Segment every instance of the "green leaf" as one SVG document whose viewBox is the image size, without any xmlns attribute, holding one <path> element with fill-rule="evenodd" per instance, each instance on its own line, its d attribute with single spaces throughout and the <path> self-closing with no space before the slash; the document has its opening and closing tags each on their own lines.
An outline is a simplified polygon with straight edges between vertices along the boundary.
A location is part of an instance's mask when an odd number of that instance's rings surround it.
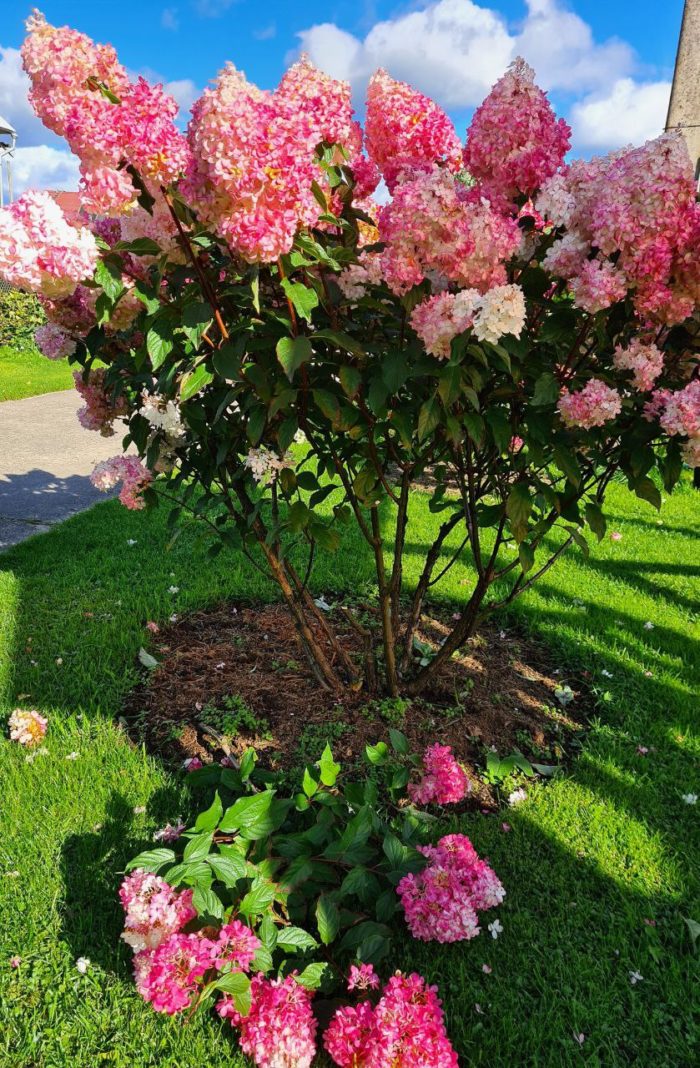
<svg viewBox="0 0 700 1068">
<path fill-rule="evenodd" d="M 409 742 L 405 734 L 398 730 L 390 727 L 389 733 L 390 741 L 393 748 L 399 754 L 404 755 L 409 752 Z"/>
<path fill-rule="evenodd" d="M 257 405 L 252 410 L 249 416 L 246 428 L 246 435 L 251 445 L 256 446 L 261 439 L 264 432 L 267 421 L 267 411 L 265 407 L 261 405 Z"/>
<path fill-rule="evenodd" d="M 267 911 L 267 910 L 274 900 L 275 896 L 275 888 L 268 882 L 262 879 L 256 879 L 253 883 L 249 892 L 244 896 L 239 905 L 238 911 L 245 917 L 260 915 Z"/>
<path fill-rule="evenodd" d="M 244 354 L 245 345 L 244 344 L 245 338 L 241 335 L 235 341 L 226 343 L 213 355 L 213 364 L 217 374 L 226 379 L 234 380 L 240 377 L 241 367 L 241 361 Z"/>
<path fill-rule="evenodd" d="M 565 528 L 573 540 L 581 549 L 585 558 L 589 558 L 590 551 L 587 540 L 584 536 L 576 527 L 570 526 L 566 526 Z"/>
<path fill-rule="evenodd" d="M 515 484 L 511 490 L 506 501 L 506 514 L 510 522 L 511 528 L 517 542 L 523 541 L 527 533 L 529 516 L 532 510 L 533 503 L 527 483 L 521 482 Z"/>
<path fill-rule="evenodd" d="M 312 392 L 314 402 L 326 418 L 333 423 L 337 422 L 340 416 L 340 408 L 338 399 L 334 394 L 327 390 L 319 390 L 315 389 Z"/>
<path fill-rule="evenodd" d="M 146 346 L 154 371 L 159 368 L 173 349 L 173 332 L 172 321 L 168 318 L 156 317 L 147 332 L 146 339 Z"/>
<path fill-rule="evenodd" d="M 280 929 L 277 934 L 277 945 L 285 949 L 296 949 L 303 950 L 315 948 L 318 944 L 315 938 L 309 933 L 302 928 L 295 926 L 287 926 Z"/>
<path fill-rule="evenodd" d="M 189 840 L 184 850 L 183 857 L 184 861 L 193 861 L 202 859 L 208 856 L 210 851 L 213 837 L 213 833 L 209 832 L 197 835 Z"/>
<path fill-rule="evenodd" d="M 526 573 L 533 567 L 535 560 L 535 550 L 531 545 L 524 541 L 519 544 L 518 549 L 519 558 L 522 571 Z"/>
<path fill-rule="evenodd" d="M 224 914 L 224 909 L 222 903 L 214 891 L 198 884 L 193 891 L 192 903 L 199 916 L 209 915 L 218 919 L 222 919 Z"/>
<path fill-rule="evenodd" d="M 135 255 L 141 255 L 158 256 L 161 252 L 160 246 L 152 239 L 146 237 L 142 237 L 129 241 L 119 241 L 112 246 L 115 251 L 125 251 Z"/>
<path fill-rule="evenodd" d="M 112 260 L 101 259 L 98 263 L 95 272 L 95 280 L 110 301 L 114 304 L 124 291 L 125 287 L 122 278 L 122 274 L 121 267 Z"/>
<path fill-rule="evenodd" d="M 376 900 L 375 911 L 377 920 L 381 923 L 387 923 L 392 920 L 397 910 L 398 899 L 394 887 L 386 889 Z"/>
<path fill-rule="evenodd" d="M 290 802 L 276 801 L 274 791 L 265 791 L 260 793 L 238 799 L 224 814 L 219 829 L 224 833 L 229 834 L 238 831 L 243 839 L 252 840 L 266 837 L 283 824 Z"/>
<path fill-rule="evenodd" d="M 418 420 L 418 436 L 421 441 L 430 435 L 438 427 L 441 417 L 441 410 L 438 398 L 434 396 L 423 404 L 420 410 Z"/>
<path fill-rule="evenodd" d="M 491 429 L 496 446 L 500 452 L 505 452 L 509 445 L 512 435 L 509 418 L 505 412 L 499 409 L 490 409 L 486 414 L 486 419 Z"/>
<path fill-rule="evenodd" d="M 316 291 L 312 288 L 300 282 L 292 282 L 285 277 L 282 281 L 282 287 L 285 293 L 293 305 L 298 315 L 310 322 L 312 317 L 313 310 L 318 306 L 319 300 Z"/>
<path fill-rule="evenodd" d="M 532 400 L 532 405 L 536 407 L 543 407 L 555 403 L 558 399 L 560 392 L 560 386 L 555 376 L 550 372 L 545 372 L 539 376 L 535 383 Z"/>
<path fill-rule="evenodd" d="M 205 811 L 199 814 L 194 825 L 195 831 L 202 832 L 206 832 L 213 831 L 216 827 L 223 812 L 223 807 L 217 790 L 211 806 Z"/>
<path fill-rule="evenodd" d="M 314 340 L 322 340 L 328 342 L 334 346 L 356 356 L 361 356 L 366 355 L 366 350 L 360 342 L 351 336 L 343 332 L 339 331 L 324 330 L 316 332 L 313 336 Z"/>
<path fill-rule="evenodd" d="M 138 867 L 150 872 L 156 872 L 166 865 L 175 862 L 175 854 L 173 850 L 165 848 L 157 848 L 140 853 L 127 864 L 125 870 L 128 872 Z"/>
<path fill-rule="evenodd" d="M 330 971 L 330 965 L 320 962 L 314 962 L 306 967 L 300 974 L 296 976 L 296 982 L 302 986 L 309 989 L 318 989 L 321 985 L 325 977 Z"/>
<path fill-rule="evenodd" d="M 321 781 L 325 786 L 330 787 L 334 786 L 341 768 L 340 764 L 336 763 L 333 757 L 330 745 L 327 742 L 320 760 L 319 766 Z"/>
<path fill-rule="evenodd" d="M 339 376 L 342 388 L 348 397 L 352 400 L 357 394 L 361 385 L 362 377 L 360 371 L 352 366 L 344 365 L 339 368 Z"/>
<path fill-rule="evenodd" d="M 599 542 L 602 540 L 605 534 L 607 525 L 605 517 L 599 505 L 593 502 L 588 502 L 585 506 L 585 518 L 590 528 L 596 536 Z"/>
<path fill-rule="evenodd" d="M 230 972 L 222 975 L 216 980 L 216 989 L 232 996 L 237 1012 L 242 1016 L 247 1016 L 250 1011 L 251 1004 L 250 979 L 242 972 Z"/>
<path fill-rule="evenodd" d="M 484 418 L 476 412 L 465 412 L 462 416 L 463 423 L 472 441 L 479 447 L 483 440 L 485 428 Z"/>
<path fill-rule="evenodd" d="M 566 476 L 567 480 L 576 488 L 580 485 L 581 479 L 581 470 L 575 455 L 571 451 L 560 445 L 555 445 L 553 451 L 553 458 L 556 465 Z"/>
<path fill-rule="evenodd" d="M 341 885 L 339 893 L 343 896 L 354 896 L 364 903 L 369 903 L 375 899 L 379 891 L 379 883 L 375 875 L 362 866 L 356 866 L 348 872 Z"/>
<path fill-rule="evenodd" d="M 192 398 L 214 379 L 213 374 L 207 370 L 202 363 L 195 370 L 184 375 L 181 381 L 180 388 L 180 400 L 183 403 Z"/>
<path fill-rule="evenodd" d="M 658 510 L 661 506 L 661 495 L 655 483 L 648 477 L 642 477 L 634 481 L 633 486 L 634 491 L 637 497 L 647 501 L 653 505 Z"/>
<path fill-rule="evenodd" d="M 283 337 L 277 342 L 276 351 L 278 360 L 289 380 L 292 381 L 295 373 L 303 364 L 311 360 L 313 353 L 310 341 L 307 337 Z"/>
<path fill-rule="evenodd" d="M 321 941 L 325 946 L 334 941 L 340 928 L 340 913 L 335 903 L 323 893 L 318 899 L 315 912 L 315 915 Z"/>
<path fill-rule="evenodd" d="M 443 402 L 446 407 L 453 403 L 460 396 L 462 376 L 462 370 L 460 365 L 456 364 L 452 365 L 448 365 L 440 375 L 438 383 L 438 391 Z M 478 396 L 477 403 L 476 407 L 478 407 Z"/>
<path fill-rule="evenodd" d="M 302 788 L 306 796 L 310 798 L 314 796 L 318 789 L 318 784 L 314 779 L 307 766 L 304 770 L 304 774 L 302 784 Z"/>
<path fill-rule="evenodd" d="M 355 951 L 356 958 L 364 962 L 373 963 L 382 959 L 390 950 L 392 931 L 383 924 L 372 921 L 365 921 L 350 928 L 344 936 L 340 944 L 341 949 Z"/>
<path fill-rule="evenodd" d="M 233 888 L 239 880 L 245 878 L 247 874 L 247 864 L 242 855 L 231 852 L 226 855 L 216 854 L 210 854 L 206 859 L 217 878 L 229 888 Z"/>
<path fill-rule="evenodd" d="M 396 350 L 388 353 L 383 357 L 381 368 L 383 380 L 387 388 L 391 394 L 397 393 L 408 377 L 409 368 L 404 352 L 400 350 Z"/>
<path fill-rule="evenodd" d="M 372 765 L 379 765 L 385 763 L 388 755 L 388 748 L 386 743 L 380 741 L 375 745 L 367 744 L 365 750 L 367 758 Z"/>
<path fill-rule="evenodd" d="M 200 345 L 203 336 L 213 319 L 212 307 L 206 302 L 194 302 L 186 305 L 182 317 L 181 326 L 184 333 L 196 348 Z"/>
</svg>

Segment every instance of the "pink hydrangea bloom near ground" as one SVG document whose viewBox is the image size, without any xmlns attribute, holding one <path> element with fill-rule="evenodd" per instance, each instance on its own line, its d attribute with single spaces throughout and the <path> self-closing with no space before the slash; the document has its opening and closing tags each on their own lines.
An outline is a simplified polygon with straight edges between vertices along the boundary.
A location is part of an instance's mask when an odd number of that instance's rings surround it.
<svg viewBox="0 0 700 1068">
<path fill-rule="evenodd" d="M 401 880 L 397 887 L 409 929 L 414 937 L 426 941 L 451 942 L 474 938 L 479 932 L 478 912 L 499 904 L 505 895 L 505 890 L 490 866 L 478 857 L 469 839 L 462 835 L 450 835 L 441 839 L 436 846 L 418 847 L 429 863 L 420 873 L 410 873 Z"/>
<path fill-rule="evenodd" d="M 111 489 L 121 481 L 123 485 L 119 497 L 122 504 L 130 510 L 140 510 L 145 506 L 141 495 L 143 491 L 153 479 L 152 474 L 137 457 L 129 456 L 116 456 L 98 464 L 90 476 L 91 481 L 95 487 L 103 491 Z"/>
<path fill-rule="evenodd" d="M 564 423 L 569 426 L 577 426 L 587 429 L 602 425 L 606 422 L 615 418 L 621 412 L 621 399 L 619 393 L 598 379 L 591 378 L 581 390 L 571 393 L 566 387 L 562 390 L 558 404 L 558 409 Z"/>
<path fill-rule="evenodd" d="M 360 964 L 359 966 L 351 965 L 348 980 L 347 987 L 348 991 L 373 989 L 379 987 L 379 978 L 371 964 Z"/>
<path fill-rule="evenodd" d="M 75 352 L 77 342 L 68 333 L 54 323 L 49 322 L 35 330 L 34 340 L 37 347 L 47 359 L 56 360 L 66 358 Z"/>
<path fill-rule="evenodd" d="M 506 282 L 505 262 L 514 255 L 520 243 L 520 231 L 514 218 L 494 210 L 476 187 L 468 190 L 446 170 L 435 166 L 430 170 L 420 174 L 412 180 L 399 182 L 392 201 L 381 209 L 379 216 L 380 239 L 388 244 L 382 256 L 383 274 L 391 288 L 399 295 L 418 283 L 431 271 L 466 288 L 476 288 L 481 292 Z"/>
<path fill-rule="evenodd" d="M 245 1018 L 236 1011 L 231 998 L 225 997 L 215 1006 L 221 1016 L 240 1028 L 240 1044 L 242 1051 L 252 1058 L 257 1068 L 310 1068 L 316 1052 L 315 1038 L 317 1025 L 311 1006 L 314 992 L 299 985 L 292 973 L 284 979 L 270 980 L 257 973 L 251 980 L 251 1010 Z"/>
<path fill-rule="evenodd" d="M 470 784 L 465 772 L 454 756 L 450 746 L 443 746 L 436 743 L 426 749 L 423 758 L 423 767 L 421 781 L 417 784 L 408 784 L 408 795 L 414 803 L 422 805 L 433 803 L 444 805 L 458 803 L 463 800 L 470 789 Z"/>
<path fill-rule="evenodd" d="M 451 120 L 436 103 L 404 82 L 394 80 L 384 70 L 380 69 L 373 74 L 368 86 L 365 129 L 368 153 L 381 172 L 390 191 L 394 191 L 402 171 L 411 174 L 429 168 L 435 163 L 444 163 L 450 171 L 459 172 L 463 167 L 462 148 Z"/>
<path fill-rule="evenodd" d="M 694 379 L 684 389 L 674 392 L 665 392 L 664 397 L 663 408 L 659 417 L 659 421 L 666 432 L 671 435 L 686 435 L 692 438 L 700 434 L 700 380 Z"/>
<path fill-rule="evenodd" d="M 232 963 L 241 969 L 247 971 L 261 946 L 260 941 L 246 924 L 236 919 L 232 919 L 219 930 L 216 962 L 218 968 L 227 963 Z"/>
<path fill-rule="evenodd" d="M 138 952 L 134 959 L 134 972 L 138 993 L 158 1011 L 173 1015 L 189 1007 L 197 990 L 199 981 L 214 965 L 216 944 L 201 934 L 172 934 L 154 949 Z"/>
<path fill-rule="evenodd" d="M 85 402 L 85 406 L 78 411 L 78 419 L 85 429 L 97 431 L 104 437 L 114 436 L 115 431 L 112 423 L 127 413 L 125 398 L 114 398 L 107 393 L 105 385 L 105 371 L 102 367 L 90 371 L 88 380 L 84 381 L 82 372 L 76 370 L 73 375 L 76 390 Z"/>
<path fill-rule="evenodd" d="M 531 195 L 559 169 L 570 146 L 570 129 L 563 119 L 557 120 L 544 92 L 536 85 L 534 71 L 519 57 L 512 64 L 475 112 L 468 132 L 464 158 L 466 168 L 473 177 L 481 182 L 489 195 L 511 201 L 520 194 Z"/>
<path fill-rule="evenodd" d="M 632 383 L 636 389 L 645 392 L 651 390 L 656 380 L 662 372 L 664 359 L 663 354 L 655 344 L 643 342 L 640 338 L 635 338 L 625 347 L 618 345 L 613 356 L 613 363 L 617 369 L 632 372 Z"/>
<path fill-rule="evenodd" d="M 452 1068 L 458 1068 L 457 1056 L 447 1037 L 442 1010 L 436 987 L 427 985 L 424 979 L 416 973 L 405 975 L 397 972 L 388 982 L 375 1009 L 368 1001 L 338 1010 L 324 1035 L 325 1048 L 340 1068 Z"/>
<path fill-rule="evenodd" d="M 10 733 L 10 739 L 25 747 L 30 748 L 39 744 L 47 733 L 48 720 L 35 710 L 15 709 L 11 714 L 8 721 L 8 725 Z"/>
<path fill-rule="evenodd" d="M 178 932 L 196 916 L 196 909 L 192 906 L 192 890 L 176 891 L 163 878 L 138 868 L 124 879 L 118 893 L 125 913 L 125 928 L 121 938 L 136 951 L 154 949 L 173 934 Z"/>
<path fill-rule="evenodd" d="M 72 226 L 52 196 L 46 191 L 28 191 L 7 208 L 0 209 L 0 275 L 13 285 L 52 298 L 70 297 L 80 281 L 93 275 L 98 260 L 98 252 L 94 237 L 87 229 Z"/>
</svg>

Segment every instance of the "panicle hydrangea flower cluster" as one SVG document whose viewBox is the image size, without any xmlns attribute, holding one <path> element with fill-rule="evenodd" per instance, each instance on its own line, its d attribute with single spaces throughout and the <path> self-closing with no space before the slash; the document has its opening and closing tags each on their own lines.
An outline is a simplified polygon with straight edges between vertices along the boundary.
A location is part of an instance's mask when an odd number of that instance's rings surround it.
<svg viewBox="0 0 700 1068">
<path fill-rule="evenodd" d="M 39 744 L 47 734 L 48 720 L 35 710 L 15 709 L 11 714 L 8 721 L 8 725 L 10 733 L 10 739 L 25 747 L 30 748 Z"/>
<path fill-rule="evenodd" d="M 149 424 L 154 430 L 162 432 L 172 446 L 181 443 L 185 436 L 185 428 L 179 406 L 171 399 L 145 391 L 142 395 L 142 403 L 139 413 Z"/>
<path fill-rule="evenodd" d="M 470 790 L 470 783 L 464 770 L 455 758 L 450 746 L 445 746 L 435 743 L 427 748 L 423 756 L 422 776 L 418 784 L 408 784 L 408 795 L 414 803 L 422 805 L 433 803 L 441 805 L 460 803 Z"/>
<path fill-rule="evenodd" d="M 70 296 L 80 281 L 94 273 L 98 258 L 98 249 L 93 235 L 86 229 L 72 226 L 50 193 L 43 191 L 28 191 L 7 208 L 0 209 L 0 274 L 11 284 L 54 299 Z"/>
<path fill-rule="evenodd" d="M 86 381 L 81 371 L 75 371 L 73 375 L 75 387 L 85 404 L 77 413 L 78 420 L 85 429 L 97 431 L 105 438 L 115 435 L 114 421 L 126 415 L 128 410 L 125 397 L 113 397 L 107 390 L 105 384 L 105 368 L 93 368 Z"/>
<path fill-rule="evenodd" d="M 105 492 L 111 489 L 121 481 L 123 485 L 118 498 L 124 506 L 131 510 L 140 510 L 144 508 L 145 503 L 142 497 L 142 493 L 153 479 L 153 475 L 137 457 L 126 455 L 113 457 L 98 464 L 93 471 L 90 477 L 92 484 L 98 489 Z"/>
<path fill-rule="evenodd" d="M 362 298 L 370 286 L 382 284 L 381 259 L 376 254 L 366 253 L 361 253 L 357 263 L 350 265 L 337 276 L 335 280 L 343 295 L 350 301 L 356 301 Z"/>
<path fill-rule="evenodd" d="M 519 195 L 530 195 L 536 192 L 544 182 L 558 171 L 570 146 L 571 130 L 563 119 L 557 120 L 544 92 L 535 84 L 534 71 L 522 58 L 517 58 L 475 112 L 469 128 L 464 155 L 464 163 L 470 175 L 482 183 L 487 195 L 497 200 L 512 201 Z"/>
<path fill-rule="evenodd" d="M 525 323 L 526 309 L 524 293 L 518 285 L 509 284 L 496 286 L 482 294 L 476 289 L 462 290 L 455 294 L 446 291 L 434 295 L 416 306 L 411 314 L 410 323 L 423 342 L 427 352 L 441 358 L 449 358 L 452 339 L 472 327 L 477 339 L 495 342 L 506 334 L 519 336 Z"/>
<path fill-rule="evenodd" d="M 638 338 L 633 338 L 626 347 L 618 345 L 613 356 L 613 364 L 619 370 L 624 370 L 632 372 L 632 382 L 636 390 L 644 392 L 650 391 L 663 370 L 664 360 L 663 353 L 654 343 L 646 343 Z"/>
<path fill-rule="evenodd" d="M 217 1005 L 217 1010 L 221 1016 L 240 1028 L 240 1044 L 242 1051 L 252 1058 L 257 1068 L 311 1068 L 316 1051 L 315 1039 L 317 1024 L 311 1005 L 314 992 L 298 984 L 294 972 L 283 979 L 268 979 L 258 973 L 250 980 L 251 1008 L 247 1016 L 243 1017 L 237 1012 L 231 998 L 225 996 Z"/>
<path fill-rule="evenodd" d="M 415 176 L 415 172 L 431 168 L 434 163 L 443 163 L 453 172 L 461 171 L 463 165 L 461 144 L 450 119 L 436 103 L 404 82 L 394 80 L 382 68 L 373 74 L 368 86 L 365 131 L 368 153 L 380 170 L 390 192 L 394 191 L 401 175 Z"/>
<path fill-rule="evenodd" d="M 192 890 L 176 891 L 164 879 L 142 869 L 137 869 L 124 878 L 118 894 L 125 913 L 125 923 L 122 938 L 135 952 L 154 949 L 173 934 L 178 932 L 196 916 L 196 909 L 192 906 Z"/>
<path fill-rule="evenodd" d="M 695 379 L 682 389 L 674 392 L 669 390 L 656 390 L 645 407 L 645 417 L 650 420 L 658 419 L 664 431 L 672 436 L 684 436 L 688 439 L 683 445 L 681 450 L 684 461 L 691 467 L 700 467 L 700 380 Z"/>
<path fill-rule="evenodd" d="M 566 426 L 577 426 L 585 429 L 600 426 L 613 419 L 620 413 L 622 404 L 620 394 L 614 389 L 598 379 L 592 377 L 581 390 L 571 393 L 565 386 L 562 390 L 558 403 L 558 410 Z"/>
<path fill-rule="evenodd" d="M 434 166 L 412 179 L 398 184 L 391 202 L 381 209 L 379 215 L 380 239 L 388 245 L 382 255 L 382 272 L 391 289 L 399 295 L 420 282 L 432 270 L 447 280 L 482 292 L 506 282 L 505 262 L 515 254 L 521 240 L 516 219 L 495 210 L 477 188 L 468 189 L 447 170 Z"/>
<path fill-rule="evenodd" d="M 415 973 L 407 975 L 397 972 L 388 981 L 376 1006 L 366 999 L 355 1006 L 342 1007 L 337 1011 L 324 1035 L 324 1046 L 336 1065 L 342 1068 L 440 1068 L 458 1068 L 457 1056 L 447 1037 L 441 1003 L 437 995 L 437 988 L 426 983 L 423 977 Z"/>
<path fill-rule="evenodd" d="M 71 295 L 60 299 L 50 299 L 39 295 L 39 301 L 49 322 L 54 324 L 75 337 L 85 337 L 95 324 L 95 306 L 98 292 L 79 283 Z"/>
<path fill-rule="evenodd" d="M 288 452 L 281 456 L 264 446 L 251 449 L 245 460 L 245 466 L 251 470 L 254 480 L 260 483 L 271 484 L 276 480 L 281 470 L 293 467 L 294 462 L 292 455 Z"/>
<path fill-rule="evenodd" d="M 507 284 L 491 288 L 479 299 L 475 312 L 473 326 L 475 336 L 480 340 L 495 343 L 501 337 L 507 335 L 520 336 L 526 317 L 525 295 L 519 285 Z"/>
<path fill-rule="evenodd" d="M 429 864 L 420 872 L 406 874 L 397 887 L 409 929 L 414 938 L 426 941 L 452 942 L 474 938 L 479 932 L 478 912 L 499 905 L 505 895 L 504 887 L 488 864 L 479 858 L 467 836 L 456 834 L 443 837 L 436 846 L 419 847 L 419 851 L 427 858 Z"/>
<path fill-rule="evenodd" d="M 62 328 L 51 322 L 48 322 L 36 329 L 34 336 L 35 343 L 40 352 L 49 359 L 54 360 L 65 359 L 76 351 L 76 340 Z"/>
<path fill-rule="evenodd" d="M 639 316 L 671 325 L 689 317 L 700 296 L 700 279 L 692 263 L 700 232 L 700 206 L 696 201 L 692 167 L 683 138 L 677 131 L 664 134 L 639 148 L 627 149 L 587 161 L 575 161 L 562 173 L 553 176 L 544 185 L 535 203 L 553 225 L 566 227 L 568 233 L 555 242 L 545 258 L 544 267 L 569 280 L 578 305 L 593 312 L 609 306 L 631 290 Z"/>
</svg>

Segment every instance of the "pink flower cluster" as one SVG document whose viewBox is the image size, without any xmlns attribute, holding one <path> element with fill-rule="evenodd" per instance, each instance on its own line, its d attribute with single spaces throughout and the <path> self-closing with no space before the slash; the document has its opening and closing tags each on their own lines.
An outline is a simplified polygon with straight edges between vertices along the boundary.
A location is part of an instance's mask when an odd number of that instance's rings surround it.
<svg viewBox="0 0 700 1068">
<path fill-rule="evenodd" d="M 428 859 L 428 864 L 419 874 L 410 873 L 401 880 L 397 887 L 409 929 L 415 938 L 426 941 L 452 942 L 474 938 L 479 932 L 478 912 L 500 904 L 505 895 L 505 890 L 490 866 L 479 858 L 470 840 L 465 835 L 455 834 L 441 838 L 436 846 L 419 847 L 420 852 Z"/>
<path fill-rule="evenodd" d="M 95 324 L 95 307 L 97 295 L 97 291 L 81 284 L 68 296 L 58 299 L 50 299 L 42 296 L 38 297 L 48 320 L 71 335 L 81 337 L 86 335 Z"/>
<path fill-rule="evenodd" d="M 9 718 L 8 723 L 10 734 L 10 739 L 27 748 L 33 747 L 43 740 L 47 732 L 48 720 L 35 710 L 14 709 Z"/>
<path fill-rule="evenodd" d="M 430 169 L 434 163 L 444 163 L 450 171 L 459 172 L 463 166 L 461 144 L 450 119 L 436 103 L 404 82 L 396 81 L 380 68 L 370 80 L 367 92 L 367 110 L 365 128 L 368 153 L 381 172 L 390 191 L 394 191 L 401 175 L 414 176 L 417 171 Z"/>
<path fill-rule="evenodd" d="M 423 756 L 423 767 L 420 783 L 408 785 L 408 795 L 415 804 L 424 805 L 432 803 L 442 805 L 460 803 L 470 790 L 470 783 L 464 770 L 454 757 L 451 747 L 435 743 L 427 748 Z"/>
<path fill-rule="evenodd" d="M 151 473 L 137 457 L 126 455 L 116 456 L 97 464 L 90 477 L 92 484 L 101 491 L 107 491 L 115 486 L 121 481 L 123 485 L 118 498 L 124 506 L 132 510 L 140 510 L 145 506 L 141 495 L 153 478 Z"/>
<path fill-rule="evenodd" d="M 631 289 L 639 316 L 669 324 L 684 321 L 700 298 L 700 280 L 694 260 L 700 232 L 700 204 L 696 203 L 693 171 L 683 139 L 677 131 L 665 134 L 639 148 L 622 150 L 605 157 L 573 162 L 567 170 L 546 182 L 537 200 L 537 206 L 555 226 L 565 226 L 568 233 L 552 247 L 545 260 L 545 267 L 570 280 L 578 305 L 594 312 L 620 299 Z"/>
<path fill-rule="evenodd" d="M 0 209 L 0 275 L 13 285 L 30 290 L 50 298 L 61 298 L 71 295 L 80 281 L 93 275 L 98 259 L 98 249 L 93 235 L 86 229 L 72 226 L 50 193 L 43 191 L 30 191 L 25 193 L 9 207 Z"/>
<path fill-rule="evenodd" d="M 365 1000 L 356 1005 L 339 1008 L 324 1034 L 324 1046 L 336 1064 L 342 1068 L 436 1068 L 458 1068 L 457 1056 L 447 1037 L 441 1004 L 435 986 L 429 986 L 417 972 L 407 975 L 397 972 L 387 983 L 376 1006 Z"/>
<path fill-rule="evenodd" d="M 468 132 L 464 160 L 468 173 L 481 183 L 487 195 L 495 200 L 512 201 L 520 194 L 531 195 L 559 169 L 570 146 L 570 129 L 563 119 L 557 120 L 544 92 L 535 83 L 533 70 L 519 57 L 512 63 L 507 72 L 495 85 L 482 104 L 476 109 Z"/>
<path fill-rule="evenodd" d="M 602 425 L 616 417 L 621 412 L 621 398 L 617 391 L 600 380 L 592 377 L 586 384 L 584 388 L 572 394 L 565 386 L 562 390 L 558 403 L 558 409 L 564 423 L 569 426 L 577 426 L 587 429 Z"/>
<path fill-rule="evenodd" d="M 664 360 L 663 354 L 655 344 L 643 342 L 640 338 L 633 338 L 627 347 L 617 345 L 613 358 L 613 364 L 619 370 L 632 371 L 632 383 L 636 389 L 645 392 L 651 390 L 655 382 L 662 372 Z"/>
<path fill-rule="evenodd" d="M 192 901 L 192 890 L 176 891 L 164 879 L 138 868 L 123 880 L 118 894 L 125 913 L 125 927 L 122 937 L 136 952 L 155 949 L 171 935 L 180 931 L 196 914 Z"/>
<path fill-rule="evenodd" d="M 225 996 L 217 1005 L 217 1010 L 221 1016 L 240 1028 L 240 1044 L 242 1051 L 252 1058 L 257 1068 L 310 1068 L 316 1052 L 315 1038 L 317 1025 L 311 1005 L 314 992 L 300 985 L 292 972 L 287 978 L 270 980 L 257 973 L 251 980 L 251 1008 L 247 1016 L 241 1017 L 235 1008 L 231 998 Z"/>
<path fill-rule="evenodd" d="M 36 329 L 34 336 L 35 343 L 44 356 L 52 360 L 57 360 L 66 358 L 74 353 L 76 348 L 76 342 L 74 338 L 55 323 L 49 322 Z"/>
<path fill-rule="evenodd" d="M 694 379 L 680 391 L 656 390 L 645 407 L 644 414 L 648 420 L 658 419 L 664 431 L 672 436 L 685 436 L 688 440 L 682 445 L 682 457 L 691 468 L 700 467 L 700 380 Z"/>
<path fill-rule="evenodd" d="M 436 165 L 431 169 L 398 184 L 391 202 L 381 209 L 379 216 L 380 239 L 388 245 L 382 256 L 382 272 L 390 287 L 399 295 L 420 282 L 432 271 L 440 278 L 481 292 L 506 282 L 505 264 L 517 251 L 520 241 L 520 231 L 515 218 L 494 210 L 476 187 L 469 190 L 448 171 Z"/>
<path fill-rule="evenodd" d="M 49 25 L 41 14 L 36 13 L 27 22 L 28 35 L 22 47 L 23 65 L 31 81 L 30 98 L 37 114 L 48 128 L 65 137 L 71 149 L 80 158 L 84 202 L 89 211 L 108 214 L 127 210 L 134 204 L 136 192 L 126 171 L 118 168 L 125 161 L 132 165 L 146 178 L 158 183 L 169 183 L 185 169 L 189 158 L 187 142 L 174 123 L 179 105 L 158 85 L 153 86 L 140 77 L 132 84 L 111 47 L 95 45 L 89 38 L 66 27 L 59 28 Z"/>
<path fill-rule="evenodd" d="M 480 294 L 475 289 L 467 289 L 455 294 L 445 291 L 436 294 L 416 305 L 410 317 L 411 325 L 423 342 L 427 352 L 439 358 L 450 358 L 452 339 L 472 326 L 475 307 Z"/>
<path fill-rule="evenodd" d="M 86 382 L 81 371 L 76 371 L 73 375 L 75 386 L 85 404 L 77 413 L 79 422 L 85 429 L 97 431 L 104 437 L 114 436 L 113 422 L 127 414 L 127 406 L 124 397 L 114 398 L 108 394 L 105 385 L 105 369 L 97 368 L 90 371 Z"/>
</svg>

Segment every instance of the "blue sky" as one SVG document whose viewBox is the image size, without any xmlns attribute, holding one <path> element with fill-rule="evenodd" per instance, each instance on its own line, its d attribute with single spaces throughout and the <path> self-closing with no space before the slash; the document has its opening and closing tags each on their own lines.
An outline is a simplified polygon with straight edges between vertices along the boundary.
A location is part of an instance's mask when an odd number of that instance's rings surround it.
<svg viewBox="0 0 700 1068">
<path fill-rule="evenodd" d="M 471 112 L 514 56 L 521 53 L 534 66 L 558 111 L 566 116 L 574 129 L 574 150 L 587 155 L 653 136 L 663 127 L 684 0 L 423 0 L 400 3 L 384 0 L 308 0 L 304 3 L 262 3 L 248 0 L 121 0 L 117 3 L 98 0 L 38 0 L 49 22 L 74 26 L 99 41 L 110 41 L 129 70 L 166 83 L 186 111 L 196 95 L 229 58 L 263 88 L 273 88 L 293 55 L 304 47 L 319 66 L 352 82 L 355 102 L 360 109 L 367 77 L 378 64 L 430 94 L 447 109 L 463 137 Z M 76 186 L 76 165 L 61 143 L 43 130 L 30 112 L 17 54 L 30 4 L 0 0 L 0 113 L 14 123 L 20 135 L 16 171 L 19 188 L 30 184 L 69 188 Z"/>
</svg>

